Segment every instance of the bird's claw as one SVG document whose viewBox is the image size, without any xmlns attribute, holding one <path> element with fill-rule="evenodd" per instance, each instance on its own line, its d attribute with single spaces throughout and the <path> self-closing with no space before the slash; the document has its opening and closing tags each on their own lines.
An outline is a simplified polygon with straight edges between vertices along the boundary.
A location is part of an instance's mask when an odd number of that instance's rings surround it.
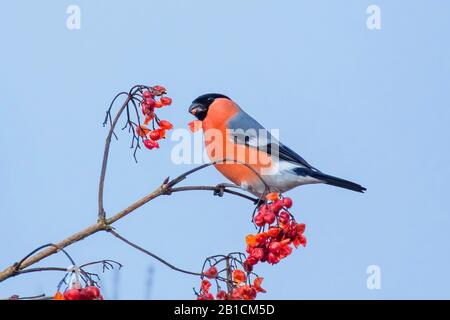
<svg viewBox="0 0 450 320">
<path fill-rule="evenodd" d="M 237 187 L 236 185 L 227 183 L 219 183 L 221 184 L 217 184 L 214 191 L 214 195 L 216 195 L 220 197 L 222 197 L 224 193 L 226 188 L 233 188 Z"/>
<path fill-rule="evenodd" d="M 256 208 L 258 208 L 265 203 L 266 203 L 266 202 L 265 198 L 261 198 L 259 199 L 255 202 Z"/>
<path fill-rule="evenodd" d="M 213 195 L 214 193 L 214 197 L 215 196 L 223 197 L 225 190 L 226 186 L 223 184 L 219 184 L 217 185 L 216 185 L 215 189 Z"/>
</svg>

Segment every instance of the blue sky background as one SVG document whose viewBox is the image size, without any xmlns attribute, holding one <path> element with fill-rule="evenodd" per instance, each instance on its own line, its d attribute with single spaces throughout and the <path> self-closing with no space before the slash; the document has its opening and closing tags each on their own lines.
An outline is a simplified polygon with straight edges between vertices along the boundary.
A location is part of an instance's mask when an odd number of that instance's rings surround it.
<svg viewBox="0 0 450 320">
<path fill-rule="evenodd" d="M 294 214 L 307 224 L 308 245 L 274 267 L 261 265 L 256 271 L 265 277 L 266 299 L 353 298 L 359 299 L 404 298 L 450 298 L 450 239 L 449 170 L 450 102 L 450 6 L 448 1 L 208 1 L 74 1 L 11 1 L 1 4 L 0 99 L 0 268 L 6 267 L 42 243 L 55 242 L 96 221 L 98 176 L 106 130 L 101 125 L 107 104 L 116 93 L 138 83 L 165 84 L 175 104 L 160 113 L 180 128 L 192 120 L 186 109 L 195 97 L 211 90 L 229 95 L 267 128 L 281 128 L 280 139 L 324 172 L 361 182 L 369 191 L 363 195 L 327 186 L 305 186 L 288 193 L 294 200 Z M 253 207 L 244 200 L 230 197 L 216 198 L 207 193 L 186 193 L 157 199 L 115 225 L 120 233 L 178 266 L 198 271 L 207 255 L 244 249 L 244 236 L 253 230 L 249 220 Z M 199 279 L 174 272 L 102 232 L 67 249 L 79 264 L 108 257 L 126 265 L 119 274 L 109 273 L 102 276 L 106 298 L 194 298 L 191 287 L 198 286 Z M 136 165 L 128 148 L 128 136 L 121 134 L 119 143 L 113 143 L 106 185 L 106 211 L 111 215 L 151 191 L 168 175 L 174 176 L 192 167 L 170 163 L 171 141 L 165 141 L 158 152 L 141 152 Z M 40 273 L 10 279 L 0 284 L 0 296 L 53 293 L 62 274 Z M 66 28 L 66 7 L 72 3 L 81 7 L 81 30 L 71 31 Z M 381 6 L 382 30 L 368 31 L 366 7 L 372 3 Z M 367 290 L 367 266 L 380 265 L 382 276 L 382 290 Z M 225 180 L 211 168 L 191 178 L 190 184 L 216 184 Z M 52 257 L 40 265 L 69 265 L 62 255 Z M 153 269 L 152 288 L 148 291 L 149 267 Z"/>
</svg>

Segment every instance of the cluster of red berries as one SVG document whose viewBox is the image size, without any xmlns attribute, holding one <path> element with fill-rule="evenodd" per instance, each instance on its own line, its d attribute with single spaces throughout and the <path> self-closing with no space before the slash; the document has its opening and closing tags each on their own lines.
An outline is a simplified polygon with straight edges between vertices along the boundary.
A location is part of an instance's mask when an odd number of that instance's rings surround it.
<svg viewBox="0 0 450 320">
<path fill-rule="evenodd" d="M 165 88 L 159 85 L 151 87 L 151 90 L 144 90 L 142 94 L 141 107 L 142 113 L 145 117 L 143 125 L 136 126 L 136 134 L 144 139 L 143 140 L 145 147 L 151 150 L 155 148 L 159 148 L 158 140 L 165 138 L 166 130 L 171 130 L 173 126 L 168 120 L 161 120 L 156 116 L 155 109 L 164 107 L 172 104 L 172 99 L 163 95 L 167 93 Z M 152 121 L 153 128 L 149 130 L 148 126 Z M 155 128 L 155 121 L 159 127 L 160 128 Z"/>
<path fill-rule="evenodd" d="M 248 256 L 244 263 L 244 266 L 247 272 L 252 272 L 253 266 L 260 262 L 267 262 L 271 264 L 275 264 L 292 253 L 291 243 L 296 249 L 301 245 L 306 247 L 306 237 L 304 236 L 305 224 L 301 223 L 297 223 L 288 210 L 293 203 L 290 197 L 280 198 L 279 194 L 275 193 L 271 193 L 266 196 L 268 201 L 264 204 L 260 206 L 257 213 L 254 217 L 254 223 L 260 228 L 258 234 L 251 234 L 246 237 L 247 250 Z"/>
<path fill-rule="evenodd" d="M 264 278 L 259 277 L 255 278 L 252 285 L 248 280 L 248 278 L 245 272 L 239 269 L 236 269 L 232 272 L 233 288 L 232 292 L 227 292 L 223 290 L 218 291 L 215 297 L 210 291 L 212 285 L 210 281 L 206 279 L 202 280 L 200 292 L 197 297 L 197 300 L 215 300 L 213 299 L 222 300 L 252 300 L 256 299 L 257 294 L 261 292 L 264 293 L 267 291 L 260 286 Z M 218 274 L 217 268 L 214 266 L 208 270 L 204 273 L 207 278 L 212 279 L 217 278 Z"/>
<path fill-rule="evenodd" d="M 246 238 L 247 249 L 246 250 L 248 254 L 244 261 L 239 259 L 239 263 L 227 263 L 227 268 L 219 272 L 216 266 L 217 262 L 207 270 L 203 272 L 202 281 L 200 291 L 197 295 L 197 300 L 254 300 L 259 292 L 267 292 L 260 286 L 264 278 L 256 276 L 252 284 L 250 277 L 254 275 L 253 270 L 254 266 L 260 262 L 267 262 L 270 264 L 276 264 L 291 254 L 293 250 L 293 247 L 297 248 L 301 245 L 305 247 L 307 242 L 304 234 L 305 228 L 305 224 L 296 222 L 294 218 L 289 211 L 293 204 L 292 198 L 284 197 L 277 193 L 269 193 L 266 197 L 266 201 L 259 207 L 257 212 L 252 220 L 259 229 L 258 233 L 254 234 L 249 234 Z M 208 279 L 213 279 L 217 282 L 218 291 L 215 296 L 210 292 L 212 285 Z M 218 284 L 220 281 L 228 283 L 228 291 L 221 290 Z M 228 272 L 224 278 L 218 275 L 223 272 Z M 241 264 L 243 271 L 236 267 Z M 229 259 L 230 255 L 224 258 Z M 230 287 L 230 280 L 231 279 L 232 284 Z"/>
<path fill-rule="evenodd" d="M 59 290 L 54 296 L 53 300 L 103 300 L 103 298 L 101 294 L 99 289 L 95 286 L 88 286 L 84 288 L 71 288 L 62 293 Z"/>
</svg>

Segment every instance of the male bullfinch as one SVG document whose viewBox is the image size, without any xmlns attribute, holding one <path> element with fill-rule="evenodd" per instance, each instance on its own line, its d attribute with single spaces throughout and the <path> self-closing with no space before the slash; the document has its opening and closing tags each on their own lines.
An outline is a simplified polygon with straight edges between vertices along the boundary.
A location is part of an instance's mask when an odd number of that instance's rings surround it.
<svg viewBox="0 0 450 320">
<path fill-rule="evenodd" d="M 240 108 L 235 102 L 225 95 L 214 93 L 208 93 L 200 96 L 194 100 L 189 108 L 189 112 L 202 122 L 205 139 L 205 148 L 211 161 L 216 162 L 215 167 L 227 178 L 237 185 L 258 196 L 268 192 L 284 192 L 300 185 L 318 183 L 323 183 L 363 193 L 367 189 L 360 185 L 346 180 L 325 174 L 312 166 L 295 152 L 280 142 L 260 124 Z"/>
</svg>

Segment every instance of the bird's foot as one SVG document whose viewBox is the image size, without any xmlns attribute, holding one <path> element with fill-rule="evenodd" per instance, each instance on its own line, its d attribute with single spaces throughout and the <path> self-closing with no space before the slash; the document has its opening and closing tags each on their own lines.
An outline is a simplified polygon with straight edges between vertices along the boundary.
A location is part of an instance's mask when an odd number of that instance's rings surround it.
<svg viewBox="0 0 450 320">
<path fill-rule="evenodd" d="M 222 197 L 224 193 L 226 188 L 233 188 L 237 187 L 236 185 L 228 183 L 219 183 L 221 184 L 217 184 L 214 191 L 214 195 L 217 196 Z"/>
<path fill-rule="evenodd" d="M 259 198 L 255 204 L 257 209 L 258 207 L 258 210 L 260 206 L 266 203 L 266 202 L 265 198 Z"/>
</svg>

